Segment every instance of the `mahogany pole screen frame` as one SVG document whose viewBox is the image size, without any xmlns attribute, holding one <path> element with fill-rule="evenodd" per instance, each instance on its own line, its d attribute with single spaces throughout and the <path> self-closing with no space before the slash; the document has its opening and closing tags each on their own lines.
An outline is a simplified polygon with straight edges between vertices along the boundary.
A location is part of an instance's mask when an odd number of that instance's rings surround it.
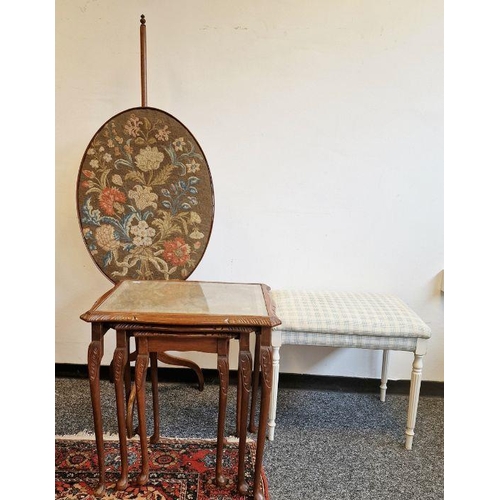
<svg viewBox="0 0 500 500">
<path fill-rule="evenodd" d="M 77 183 L 77 202 L 81 232 L 88 251 L 98 268 L 114 283 L 124 279 L 186 279 L 192 274 L 204 255 L 211 235 L 215 211 L 215 199 L 212 179 L 207 160 L 200 145 L 188 128 L 172 115 L 160 109 L 147 106 L 146 28 L 143 14 L 140 29 L 141 67 L 141 107 L 130 108 L 113 116 L 100 127 L 87 146 L 80 165 Z"/>
<path fill-rule="evenodd" d="M 147 52 L 146 39 L 146 35 L 145 16 L 141 14 L 140 39 L 141 66 L 141 98 L 142 106 L 145 107 L 147 106 L 147 60 L 146 56 Z"/>
</svg>

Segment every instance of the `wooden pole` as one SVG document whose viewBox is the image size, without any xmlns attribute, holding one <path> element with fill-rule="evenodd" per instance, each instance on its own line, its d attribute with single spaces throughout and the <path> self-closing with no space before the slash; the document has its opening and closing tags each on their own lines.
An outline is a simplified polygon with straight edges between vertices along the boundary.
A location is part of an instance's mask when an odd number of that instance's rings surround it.
<svg viewBox="0 0 500 500">
<path fill-rule="evenodd" d="M 145 16 L 141 14 L 140 24 L 141 22 L 140 31 L 140 45 L 141 67 L 141 106 L 146 108 L 147 104 L 147 72 L 146 49 L 146 29 L 145 22 L 146 24 Z"/>
</svg>

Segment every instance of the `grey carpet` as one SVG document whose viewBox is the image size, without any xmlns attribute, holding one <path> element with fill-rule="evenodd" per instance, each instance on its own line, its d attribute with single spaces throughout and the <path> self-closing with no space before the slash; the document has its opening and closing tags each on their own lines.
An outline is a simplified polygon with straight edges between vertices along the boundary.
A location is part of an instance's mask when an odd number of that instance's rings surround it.
<svg viewBox="0 0 500 500">
<path fill-rule="evenodd" d="M 377 394 L 281 388 L 278 397 L 278 416 L 275 441 L 266 443 L 264 464 L 272 500 L 431 500 L 444 498 L 444 398 L 435 396 L 424 396 L 420 398 L 413 451 L 404 450 L 404 435 L 408 397 L 400 394 L 390 394 L 390 384 L 386 403 L 379 402 Z M 208 382 L 203 392 L 199 392 L 193 385 L 185 383 L 160 383 L 161 435 L 167 437 L 185 437 L 216 438 L 218 386 Z M 55 382 L 56 397 L 55 420 L 55 434 L 61 435 L 93 430 L 93 424 L 88 381 L 84 379 L 57 378 Z M 106 381 L 101 381 L 104 431 L 117 433 L 113 385 Z M 227 435 L 234 431 L 236 388 L 232 385 L 229 392 L 227 423 Z M 148 394 L 148 433 L 152 433 L 151 398 Z"/>
</svg>

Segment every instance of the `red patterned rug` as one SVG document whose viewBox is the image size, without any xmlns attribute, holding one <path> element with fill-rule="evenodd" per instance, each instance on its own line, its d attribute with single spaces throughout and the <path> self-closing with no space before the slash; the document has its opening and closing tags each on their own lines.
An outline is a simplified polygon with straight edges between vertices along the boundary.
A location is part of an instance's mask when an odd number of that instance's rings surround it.
<svg viewBox="0 0 500 500">
<path fill-rule="evenodd" d="M 195 500 L 243 500 L 251 497 L 241 496 L 237 491 L 238 443 L 230 442 L 224 447 L 223 464 L 224 474 L 228 481 L 225 487 L 218 487 L 215 482 L 215 470 L 216 442 L 209 440 L 182 440 L 162 439 L 159 443 L 150 445 L 150 480 L 147 486 L 135 486 L 135 478 L 140 472 L 140 446 L 138 441 L 129 441 L 128 446 L 130 486 L 123 492 L 117 492 L 113 487 L 119 477 L 120 461 L 118 441 L 105 440 L 105 456 L 107 489 L 102 499 Z M 97 459 L 94 440 L 55 439 L 55 498 L 71 500 L 94 500 L 93 489 L 98 484 Z M 255 457 L 255 442 L 248 442 L 247 446 L 245 475 L 250 486 L 250 494 L 253 490 L 253 465 Z M 263 490 L 266 499 L 269 499 L 266 477 L 263 472 Z"/>
</svg>

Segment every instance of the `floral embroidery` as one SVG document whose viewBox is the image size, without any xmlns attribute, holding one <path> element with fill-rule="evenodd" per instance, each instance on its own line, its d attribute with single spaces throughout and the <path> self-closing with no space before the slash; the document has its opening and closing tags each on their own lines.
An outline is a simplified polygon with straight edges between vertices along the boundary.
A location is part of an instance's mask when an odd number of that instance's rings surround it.
<svg viewBox="0 0 500 500">
<path fill-rule="evenodd" d="M 108 224 L 104 224 L 96 229 L 96 238 L 97 244 L 105 250 L 108 251 L 117 249 L 120 245 L 119 239 L 116 239 L 114 227 Z"/>
<path fill-rule="evenodd" d="M 114 174 L 111 179 L 113 183 L 119 186 L 121 186 L 123 185 L 123 181 L 120 175 L 116 174 Z M 129 195 L 130 197 L 130 194 Z"/>
<path fill-rule="evenodd" d="M 135 108 L 116 115 L 101 128 L 89 144 L 80 167 L 78 186 L 78 203 L 84 241 L 99 267 L 114 281 L 121 279 L 184 279 L 193 271 L 202 257 L 210 235 L 213 218 L 213 196 L 210 174 L 206 160 L 196 141 L 185 127 L 169 114 L 152 108 Z"/>
<path fill-rule="evenodd" d="M 158 130 L 157 134 L 155 134 L 156 139 L 160 140 L 161 141 L 168 141 L 170 133 L 169 128 L 168 130 L 168 125 L 165 125 L 163 128 Z"/>
<path fill-rule="evenodd" d="M 199 169 L 201 164 L 197 163 L 194 159 L 190 162 L 186 164 L 188 173 L 196 173 Z"/>
<path fill-rule="evenodd" d="M 175 151 L 182 151 L 184 146 L 186 145 L 183 137 L 179 137 L 181 138 L 177 138 L 173 143 L 173 145 L 175 149 Z"/>
<path fill-rule="evenodd" d="M 149 227 L 146 221 L 142 220 L 135 226 L 131 227 L 130 233 L 135 236 L 133 240 L 134 245 L 139 246 L 151 246 L 153 242 L 152 238 L 156 233 L 155 229 Z"/>
<path fill-rule="evenodd" d="M 139 126 L 143 124 L 142 123 L 139 118 L 136 117 L 133 113 L 127 122 L 124 128 L 125 132 L 133 137 L 137 137 L 140 130 Z"/>
<path fill-rule="evenodd" d="M 201 223 L 201 218 L 197 212 L 191 211 L 190 214 L 190 222 L 193 223 Z"/>
<path fill-rule="evenodd" d="M 197 230 L 199 229 L 195 229 L 189 236 L 190 238 L 198 240 L 204 238 L 204 234 L 199 231 Z"/>
<path fill-rule="evenodd" d="M 152 148 L 148 146 L 144 149 L 141 149 L 139 154 L 135 158 L 137 167 L 141 170 L 145 172 L 158 169 L 160 165 L 164 158 L 164 154 L 158 151 L 157 147 Z"/>
<path fill-rule="evenodd" d="M 164 243 L 164 250 L 163 254 L 166 261 L 172 264 L 177 265 L 183 265 L 189 260 L 189 256 L 191 252 L 190 246 L 185 242 L 183 238 L 177 236 L 173 241 L 169 241 Z"/>
<path fill-rule="evenodd" d="M 104 188 L 99 197 L 99 204 L 104 213 L 108 215 L 114 215 L 115 209 L 119 206 L 119 202 L 125 203 L 126 199 L 125 196 L 122 192 L 115 188 L 109 188 Z"/>
<path fill-rule="evenodd" d="M 156 200 L 158 199 L 158 195 L 151 192 L 152 187 L 150 186 L 143 187 L 139 185 L 135 185 L 134 190 L 130 190 L 128 194 L 129 198 L 134 199 L 139 210 L 143 210 L 150 206 L 154 208 L 157 208 Z"/>
</svg>

